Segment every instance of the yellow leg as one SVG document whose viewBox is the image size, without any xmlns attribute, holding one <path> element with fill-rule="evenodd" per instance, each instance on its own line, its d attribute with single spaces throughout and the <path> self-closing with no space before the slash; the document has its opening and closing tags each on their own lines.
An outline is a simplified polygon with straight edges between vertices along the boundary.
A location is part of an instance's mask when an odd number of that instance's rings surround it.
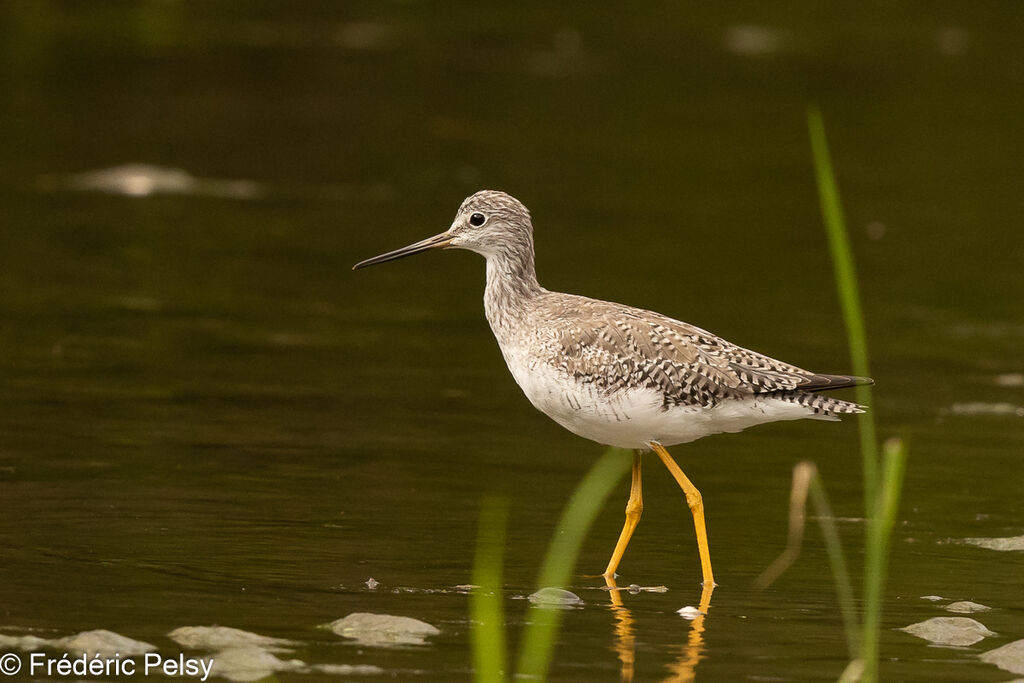
<svg viewBox="0 0 1024 683">
<path fill-rule="evenodd" d="M 637 452 L 633 454 L 632 477 L 630 496 L 625 509 L 625 522 L 611 558 L 603 575 L 606 579 L 613 578 L 627 546 L 641 516 L 643 508 L 641 478 L 641 453 Z"/>
<path fill-rule="evenodd" d="M 684 492 L 693 518 L 701 562 L 704 587 L 714 586 L 704 515 L 704 511 L 701 494 L 683 472 L 676 462 L 662 445 L 656 442 L 650 442 L 649 445 L 661 459 Z"/>
</svg>

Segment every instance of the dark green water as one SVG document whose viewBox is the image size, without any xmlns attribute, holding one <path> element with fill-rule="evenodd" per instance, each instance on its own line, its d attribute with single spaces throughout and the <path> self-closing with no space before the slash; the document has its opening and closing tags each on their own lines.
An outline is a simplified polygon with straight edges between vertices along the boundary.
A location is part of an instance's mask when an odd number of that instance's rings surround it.
<svg viewBox="0 0 1024 683">
<path fill-rule="evenodd" d="M 548 8 L 543 2 L 493 10 L 470 3 L 65 3 L 5 2 L 0 19 L 0 632 L 52 638 L 101 627 L 178 652 L 165 635 L 179 626 L 221 624 L 301 642 L 290 655 L 310 663 L 375 664 L 399 680 L 464 680 L 471 676 L 467 596 L 453 587 L 469 582 L 480 498 L 493 493 L 512 499 L 505 575 L 513 646 L 545 548 L 566 497 L 601 451 L 534 412 L 508 374 L 482 313 L 483 261 L 468 253 L 435 253 L 353 274 L 353 262 L 445 230 L 463 197 L 483 187 L 508 190 L 532 208 L 543 285 L 658 310 L 800 366 L 841 373 L 850 367 L 814 187 L 805 127 L 806 103 L 823 107 L 857 258 L 876 383 L 874 412 L 882 435 L 907 437 L 911 454 L 886 595 L 881 669 L 886 680 L 1004 680 L 1010 677 L 976 655 L 1024 636 L 1024 556 L 955 543 L 956 538 L 1024 535 L 1024 297 L 1024 136 L 1024 12 L 1018 3 L 770 5 Z M 575 589 L 586 605 L 567 614 L 551 678 L 562 681 L 618 680 L 621 657 L 633 659 L 640 680 L 824 680 L 837 677 L 846 663 L 845 641 L 821 539 L 813 529 L 799 563 L 766 592 L 750 584 L 783 548 L 791 467 L 812 458 L 822 471 L 854 567 L 859 570 L 863 512 L 856 420 L 840 423 L 785 422 L 672 450 L 704 496 L 718 588 L 699 640 L 675 610 L 699 600 L 699 564 L 685 500 L 653 458 L 646 465 L 644 518 L 620 569 L 620 584 L 667 585 L 669 592 L 625 595 L 628 626 L 597 580 L 620 529 L 625 481 L 585 542 Z M 357 647 L 314 627 L 358 610 L 418 617 L 442 630 L 428 645 L 395 649 Z M 977 618 L 999 634 L 967 649 L 939 648 L 893 629 L 946 613 L 925 594 L 993 606 Z M 79 174 L 130 163 L 187 171 L 173 192 L 133 196 L 95 191 Z M 315 680 L 327 674 L 281 674 L 281 680 Z"/>
</svg>

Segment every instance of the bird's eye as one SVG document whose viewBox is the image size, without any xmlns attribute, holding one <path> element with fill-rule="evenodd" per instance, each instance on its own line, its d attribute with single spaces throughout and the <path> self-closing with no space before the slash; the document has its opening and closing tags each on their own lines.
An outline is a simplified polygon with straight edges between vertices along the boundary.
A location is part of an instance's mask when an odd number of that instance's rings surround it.
<svg viewBox="0 0 1024 683">
<path fill-rule="evenodd" d="M 478 213 L 473 213 L 470 217 L 469 222 L 472 226 L 476 227 L 480 227 L 485 223 L 487 219 L 485 215 L 477 212 Z"/>
</svg>

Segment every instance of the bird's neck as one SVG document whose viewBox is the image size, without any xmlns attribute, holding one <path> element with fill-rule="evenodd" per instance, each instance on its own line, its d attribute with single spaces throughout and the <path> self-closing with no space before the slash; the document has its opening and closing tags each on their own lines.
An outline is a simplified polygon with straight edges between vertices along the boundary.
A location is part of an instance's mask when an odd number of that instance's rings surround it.
<svg viewBox="0 0 1024 683">
<path fill-rule="evenodd" d="M 504 251 L 487 256 L 486 273 L 486 284 L 484 296 L 485 313 L 493 331 L 500 343 L 515 330 L 530 306 L 531 300 L 545 291 L 537 282 L 532 249 L 512 252 Z"/>
</svg>

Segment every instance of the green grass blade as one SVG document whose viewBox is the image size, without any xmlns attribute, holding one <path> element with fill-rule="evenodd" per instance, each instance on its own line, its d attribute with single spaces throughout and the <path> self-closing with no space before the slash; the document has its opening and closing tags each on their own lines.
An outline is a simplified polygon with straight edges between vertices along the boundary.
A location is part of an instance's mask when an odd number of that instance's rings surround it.
<svg viewBox="0 0 1024 683">
<path fill-rule="evenodd" d="M 831 162 L 822 115 L 817 107 L 808 107 L 808 125 L 818 191 L 835 275 L 838 294 L 848 336 L 853 374 L 870 377 L 867 345 L 854 259 L 847 232 L 838 189 Z M 876 430 L 871 412 L 859 419 L 863 469 L 865 506 L 869 516 L 874 513 L 878 485 L 878 456 Z M 865 405 L 872 405 L 871 386 L 857 386 L 855 395 L 858 402 Z"/>
<path fill-rule="evenodd" d="M 857 660 L 860 656 L 859 629 L 851 579 L 846 564 L 844 554 L 832 511 L 820 476 L 816 469 L 810 481 L 809 492 L 812 503 L 816 510 L 832 571 L 851 660 Z"/>
<path fill-rule="evenodd" d="M 577 560 L 580 548 L 588 530 L 614 487 L 631 468 L 631 454 L 629 450 L 609 448 L 595 464 L 577 487 L 564 510 L 545 557 L 538 581 L 540 587 L 564 587 L 569 585 Z M 563 610 L 531 607 L 528 613 L 529 621 L 524 630 L 517 670 L 519 675 L 543 680 L 547 675 Z"/>
<path fill-rule="evenodd" d="M 880 466 L 874 416 L 870 412 L 859 420 L 864 478 L 865 518 L 864 613 L 861 634 L 860 659 L 853 661 L 843 679 L 857 677 L 864 681 L 876 681 L 878 677 L 880 627 L 890 540 L 902 487 L 906 461 L 906 450 L 900 440 L 887 440 L 884 450 L 884 461 Z M 840 198 L 831 163 L 822 115 L 815 106 L 808 109 L 808 126 L 823 217 L 826 227 L 840 301 L 847 329 L 854 374 L 870 376 L 866 338 L 853 258 L 843 217 Z M 871 405 L 871 390 L 869 386 L 857 387 L 857 401 Z"/>
<path fill-rule="evenodd" d="M 794 467 L 790 498 L 789 529 L 786 548 L 755 581 L 754 585 L 760 589 L 766 588 L 791 567 L 799 555 L 805 532 L 807 506 L 811 504 L 816 512 L 828 555 L 839 602 L 849 652 L 851 660 L 858 660 L 860 648 L 858 637 L 859 630 L 852 586 L 834 517 L 818 469 L 812 461 L 802 461 Z"/>
<path fill-rule="evenodd" d="M 875 681 L 878 677 L 878 664 L 881 621 L 881 609 L 891 536 L 896 519 L 905 471 L 907 454 L 903 442 L 898 439 L 889 439 L 883 446 L 883 478 L 876 511 L 870 524 L 866 561 L 865 584 L 865 607 L 862 652 L 865 667 L 863 681 Z"/>
<path fill-rule="evenodd" d="M 476 683 L 499 683 L 506 680 L 507 660 L 502 597 L 502 571 L 508 513 L 508 500 L 503 498 L 485 498 L 482 503 L 479 521 L 477 542 L 471 582 L 476 586 L 470 597 L 471 631 L 475 679 Z"/>
</svg>

